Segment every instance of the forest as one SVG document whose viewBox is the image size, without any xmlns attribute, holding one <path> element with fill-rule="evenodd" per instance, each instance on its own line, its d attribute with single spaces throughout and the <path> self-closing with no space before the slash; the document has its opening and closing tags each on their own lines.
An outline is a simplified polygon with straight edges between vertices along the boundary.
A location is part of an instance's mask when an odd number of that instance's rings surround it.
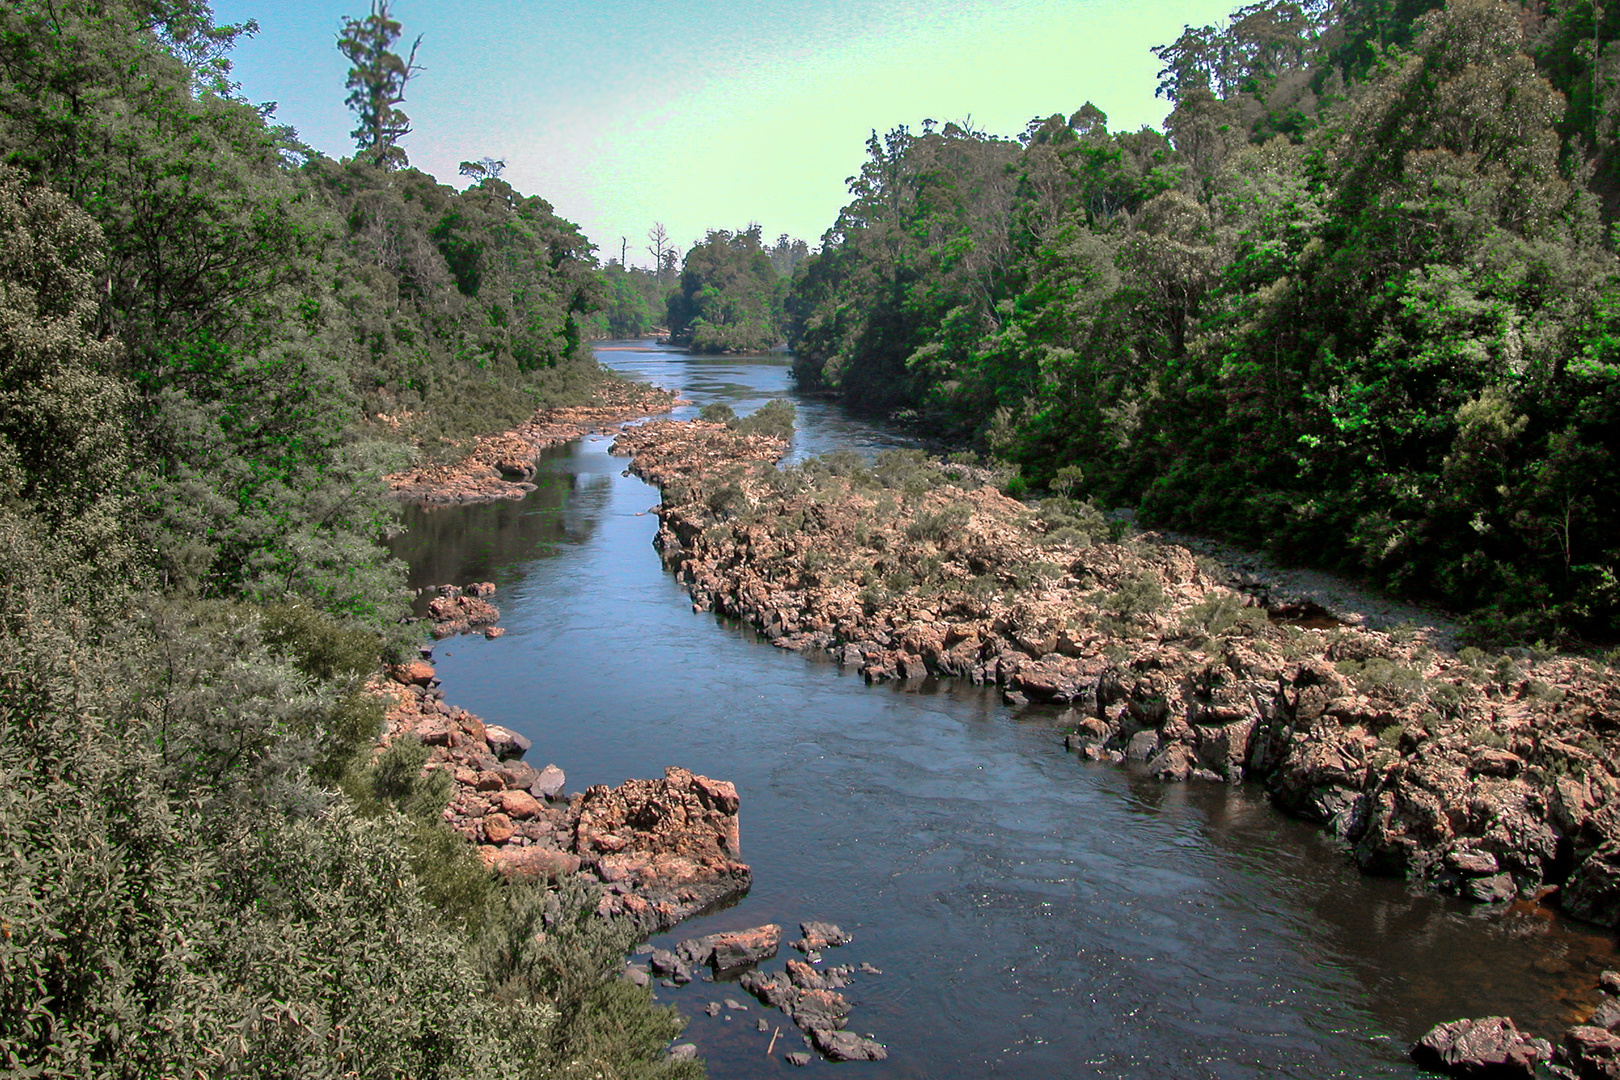
<svg viewBox="0 0 1620 1080">
<path fill-rule="evenodd" d="M 848 202 L 785 299 L 801 388 L 831 390 L 856 407 L 897 416 L 1019 464 L 1021 483 L 1137 510 L 1144 523 L 1224 536 L 1440 603 L 1466 615 L 1479 642 L 1614 642 L 1620 633 L 1620 368 L 1615 218 L 1620 214 L 1620 13 L 1583 0 L 1521 5 L 1502 0 L 1302 2 L 1267 0 L 1160 47 L 1164 131 L 1112 132 L 1094 105 L 1036 120 L 1009 139 L 950 122 L 874 133 Z"/>
<path fill-rule="evenodd" d="M 343 24 L 356 152 L 338 161 L 314 151 L 231 82 L 230 46 L 255 26 L 218 24 L 204 0 L 8 0 L 0 6 L 0 978 L 0 1062 L 8 1073 L 45 1077 L 276 1076 L 699 1076 L 700 1066 L 660 1056 L 681 1021 L 615 972 L 629 941 L 577 890 L 497 882 L 440 819 L 447 791 L 421 774 L 420 745 L 371 754 L 382 716 L 364 681 L 417 646 L 400 567 L 377 542 L 398 524 L 382 474 L 591 394 L 604 378 L 588 340 L 658 331 L 696 351 L 751 351 L 791 342 L 799 383 L 1018 464 L 1013 494 L 1053 490 L 1356 574 L 1466 612 L 1480 641 L 1614 642 L 1620 626 L 1620 271 L 1615 259 L 1620 200 L 1620 14 L 1585 0 L 1520 5 L 1501 0 L 1270 0 L 1161 47 L 1164 131 L 1113 132 L 1095 106 L 1050 116 L 1005 139 L 957 122 L 875 132 L 845 208 L 819 244 L 716 229 L 683 254 L 660 235 L 651 271 L 599 260 L 579 228 L 502 179 L 500 161 L 465 162 L 461 191 L 409 166 L 403 92 L 415 62 L 384 2 Z"/>
</svg>

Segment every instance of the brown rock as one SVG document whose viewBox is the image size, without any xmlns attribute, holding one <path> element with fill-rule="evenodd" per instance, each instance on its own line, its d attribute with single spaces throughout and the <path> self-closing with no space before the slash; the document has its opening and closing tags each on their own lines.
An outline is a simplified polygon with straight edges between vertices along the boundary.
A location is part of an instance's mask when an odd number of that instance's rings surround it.
<svg viewBox="0 0 1620 1080">
<path fill-rule="evenodd" d="M 542 805 L 525 790 L 500 790 L 492 796 L 490 801 L 512 819 L 527 819 L 539 816 L 542 812 Z"/>
<path fill-rule="evenodd" d="M 522 880 L 560 880 L 579 872 L 581 860 L 573 854 L 543 847 L 530 846 L 500 849 L 493 852 L 489 862 L 492 868 L 511 878 Z"/>
<path fill-rule="evenodd" d="M 484 816 L 482 820 L 482 827 L 485 838 L 489 843 L 498 845 L 503 844 L 510 840 L 514 833 L 511 820 L 506 815 L 499 813 L 492 813 Z"/>
<path fill-rule="evenodd" d="M 426 686 L 430 684 L 435 677 L 435 670 L 433 666 L 422 660 L 413 660 L 403 664 L 395 665 L 390 669 L 390 673 L 396 682 L 406 685 L 417 685 Z"/>
</svg>

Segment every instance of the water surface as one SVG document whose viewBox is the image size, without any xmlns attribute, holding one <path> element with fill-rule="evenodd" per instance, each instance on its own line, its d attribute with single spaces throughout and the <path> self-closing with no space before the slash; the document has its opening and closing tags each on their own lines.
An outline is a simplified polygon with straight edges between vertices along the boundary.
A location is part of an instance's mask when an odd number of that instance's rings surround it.
<svg viewBox="0 0 1620 1080">
<path fill-rule="evenodd" d="M 855 934 L 827 963 L 870 963 L 885 971 L 844 991 L 856 1005 L 850 1026 L 889 1045 L 888 1062 L 840 1066 L 856 1077 L 1413 1077 L 1404 1049 L 1434 1022 L 1504 1012 L 1549 1037 L 1593 1005 L 1597 972 L 1614 964 L 1612 937 L 1533 908 L 1478 908 L 1359 875 L 1331 840 L 1274 812 L 1254 788 L 1162 784 L 1126 767 L 1082 763 L 1064 751 L 1053 710 L 1007 708 L 993 692 L 938 682 L 872 686 L 829 663 L 774 649 L 742 626 L 696 612 L 651 549 L 658 495 L 607 454 L 609 439 L 588 439 L 545 455 L 534 494 L 522 502 L 412 513 L 395 549 L 411 562 L 414 584 L 494 579 L 507 636 L 441 642 L 435 659 L 451 700 L 533 739 L 532 763 L 562 765 L 572 789 L 658 774 L 671 763 L 735 782 L 742 797 L 743 856 L 754 867 L 754 890 L 736 906 L 690 921 L 657 943 L 724 929 L 822 918 Z M 764 1010 L 734 986 L 698 984 L 658 993 L 692 1019 L 688 1032 L 718 1079 L 774 1075 L 799 1036 L 781 1014 Z M 704 358 L 620 342 L 599 354 L 610 367 L 682 391 L 684 416 L 715 400 L 745 413 L 774 396 L 793 396 L 784 358 Z M 801 398 L 794 454 L 909 445 L 908 438 L 846 415 L 825 399 Z M 707 1017 L 702 1006 L 729 996 L 750 1003 L 750 1012 Z M 772 1059 L 754 1022 L 763 1015 L 783 1031 Z"/>
</svg>

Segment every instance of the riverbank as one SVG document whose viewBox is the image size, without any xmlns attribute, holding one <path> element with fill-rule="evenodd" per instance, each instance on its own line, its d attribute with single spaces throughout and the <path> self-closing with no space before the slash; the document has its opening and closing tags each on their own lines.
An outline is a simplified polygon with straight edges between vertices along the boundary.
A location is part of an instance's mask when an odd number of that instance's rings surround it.
<svg viewBox="0 0 1620 1080">
<path fill-rule="evenodd" d="M 527 738 L 447 703 L 433 667 L 425 659 L 395 666 L 370 684 L 369 691 L 384 702 L 384 722 L 377 753 L 402 737 L 418 739 L 429 751 L 423 774 L 442 772 L 451 780 L 443 821 L 475 845 L 485 866 L 512 879 L 561 881 L 574 877 L 601 891 L 597 914 L 628 919 L 642 936 L 665 930 L 698 912 L 746 893 L 751 881 L 750 867 L 740 860 L 739 798 L 734 786 L 671 765 L 661 779 L 627 781 L 615 788 L 597 784 L 582 792 L 567 793 L 565 771 L 550 762 L 540 770 L 523 760 L 532 746 Z"/>
<path fill-rule="evenodd" d="M 625 379 L 612 379 L 599 387 L 589 405 L 541 409 L 529 420 L 506 432 L 477 438 L 469 452 L 455 463 L 423 465 L 383 477 L 396 498 L 428 505 L 460 505 L 521 498 L 534 489 L 535 460 L 542 450 L 591 434 L 608 433 L 619 423 L 669 411 L 678 402 L 676 393 Z"/>
<path fill-rule="evenodd" d="M 852 455 L 781 471 L 773 464 L 784 444 L 739 438 L 719 425 L 662 421 L 625 430 L 615 446 L 636 473 L 664 490 L 657 546 L 699 608 L 741 618 L 781 647 L 830 655 L 873 681 L 951 677 L 999 685 L 1009 701 L 1062 707 L 1071 747 L 1088 759 L 1139 759 L 1164 780 L 1255 780 L 1284 811 L 1319 823 L 1341 838 L 1365 872 L 1409 877 L 1471 900 L 1553 903 L 1577 917 L 1611 927 L 1620 921 L 1620 786 L 1614 771 L 1620 691 L 1612 671 L 1580 659 L 1531 653 L 1451 652 L 1440 633 L 1290 625 L 1291 611 L 1268 612 L 1220 565 L 1148 534 L 1127 540 L 1095 510 L 1059 500 L 1028 507 L 982 485 L 972 471 L 910 455 L 885 455 L 872 470 Z"/>
</svg>

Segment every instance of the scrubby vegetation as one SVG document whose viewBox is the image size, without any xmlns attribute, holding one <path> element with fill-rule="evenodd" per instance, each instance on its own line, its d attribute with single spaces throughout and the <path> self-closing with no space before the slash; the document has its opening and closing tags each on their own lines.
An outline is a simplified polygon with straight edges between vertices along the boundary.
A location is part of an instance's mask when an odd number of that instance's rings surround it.
<svg viewBox="0 0 1620 1080">
<path fill-rule="evenodd" d="M 582 893 L 495 882 L 440 818 L 446 792 L 404 741 L 372 762 L 382 712 L 363 682 L 407 646 L 401 574 L 376 541 L 394 520 L 379 475 L 423 441 L 462 438 L 587 391 L 599 376 L 579 331 L 596 302 L 591 250 L 574 227 L 492 176 L 460 195 L 382 151 L 339 163 L 318 157 L 233 94 L 223 56 L 243 27 L 217 27 L 202 2 L 72 1 L 0 6 L 0 578 L 0 1070 L 35 1077 L 288 1076 L 693 1076 L 701 1070 L 659 1054 L 680 1023 L 616 974 L 626 940 Z"/>
</svg>

